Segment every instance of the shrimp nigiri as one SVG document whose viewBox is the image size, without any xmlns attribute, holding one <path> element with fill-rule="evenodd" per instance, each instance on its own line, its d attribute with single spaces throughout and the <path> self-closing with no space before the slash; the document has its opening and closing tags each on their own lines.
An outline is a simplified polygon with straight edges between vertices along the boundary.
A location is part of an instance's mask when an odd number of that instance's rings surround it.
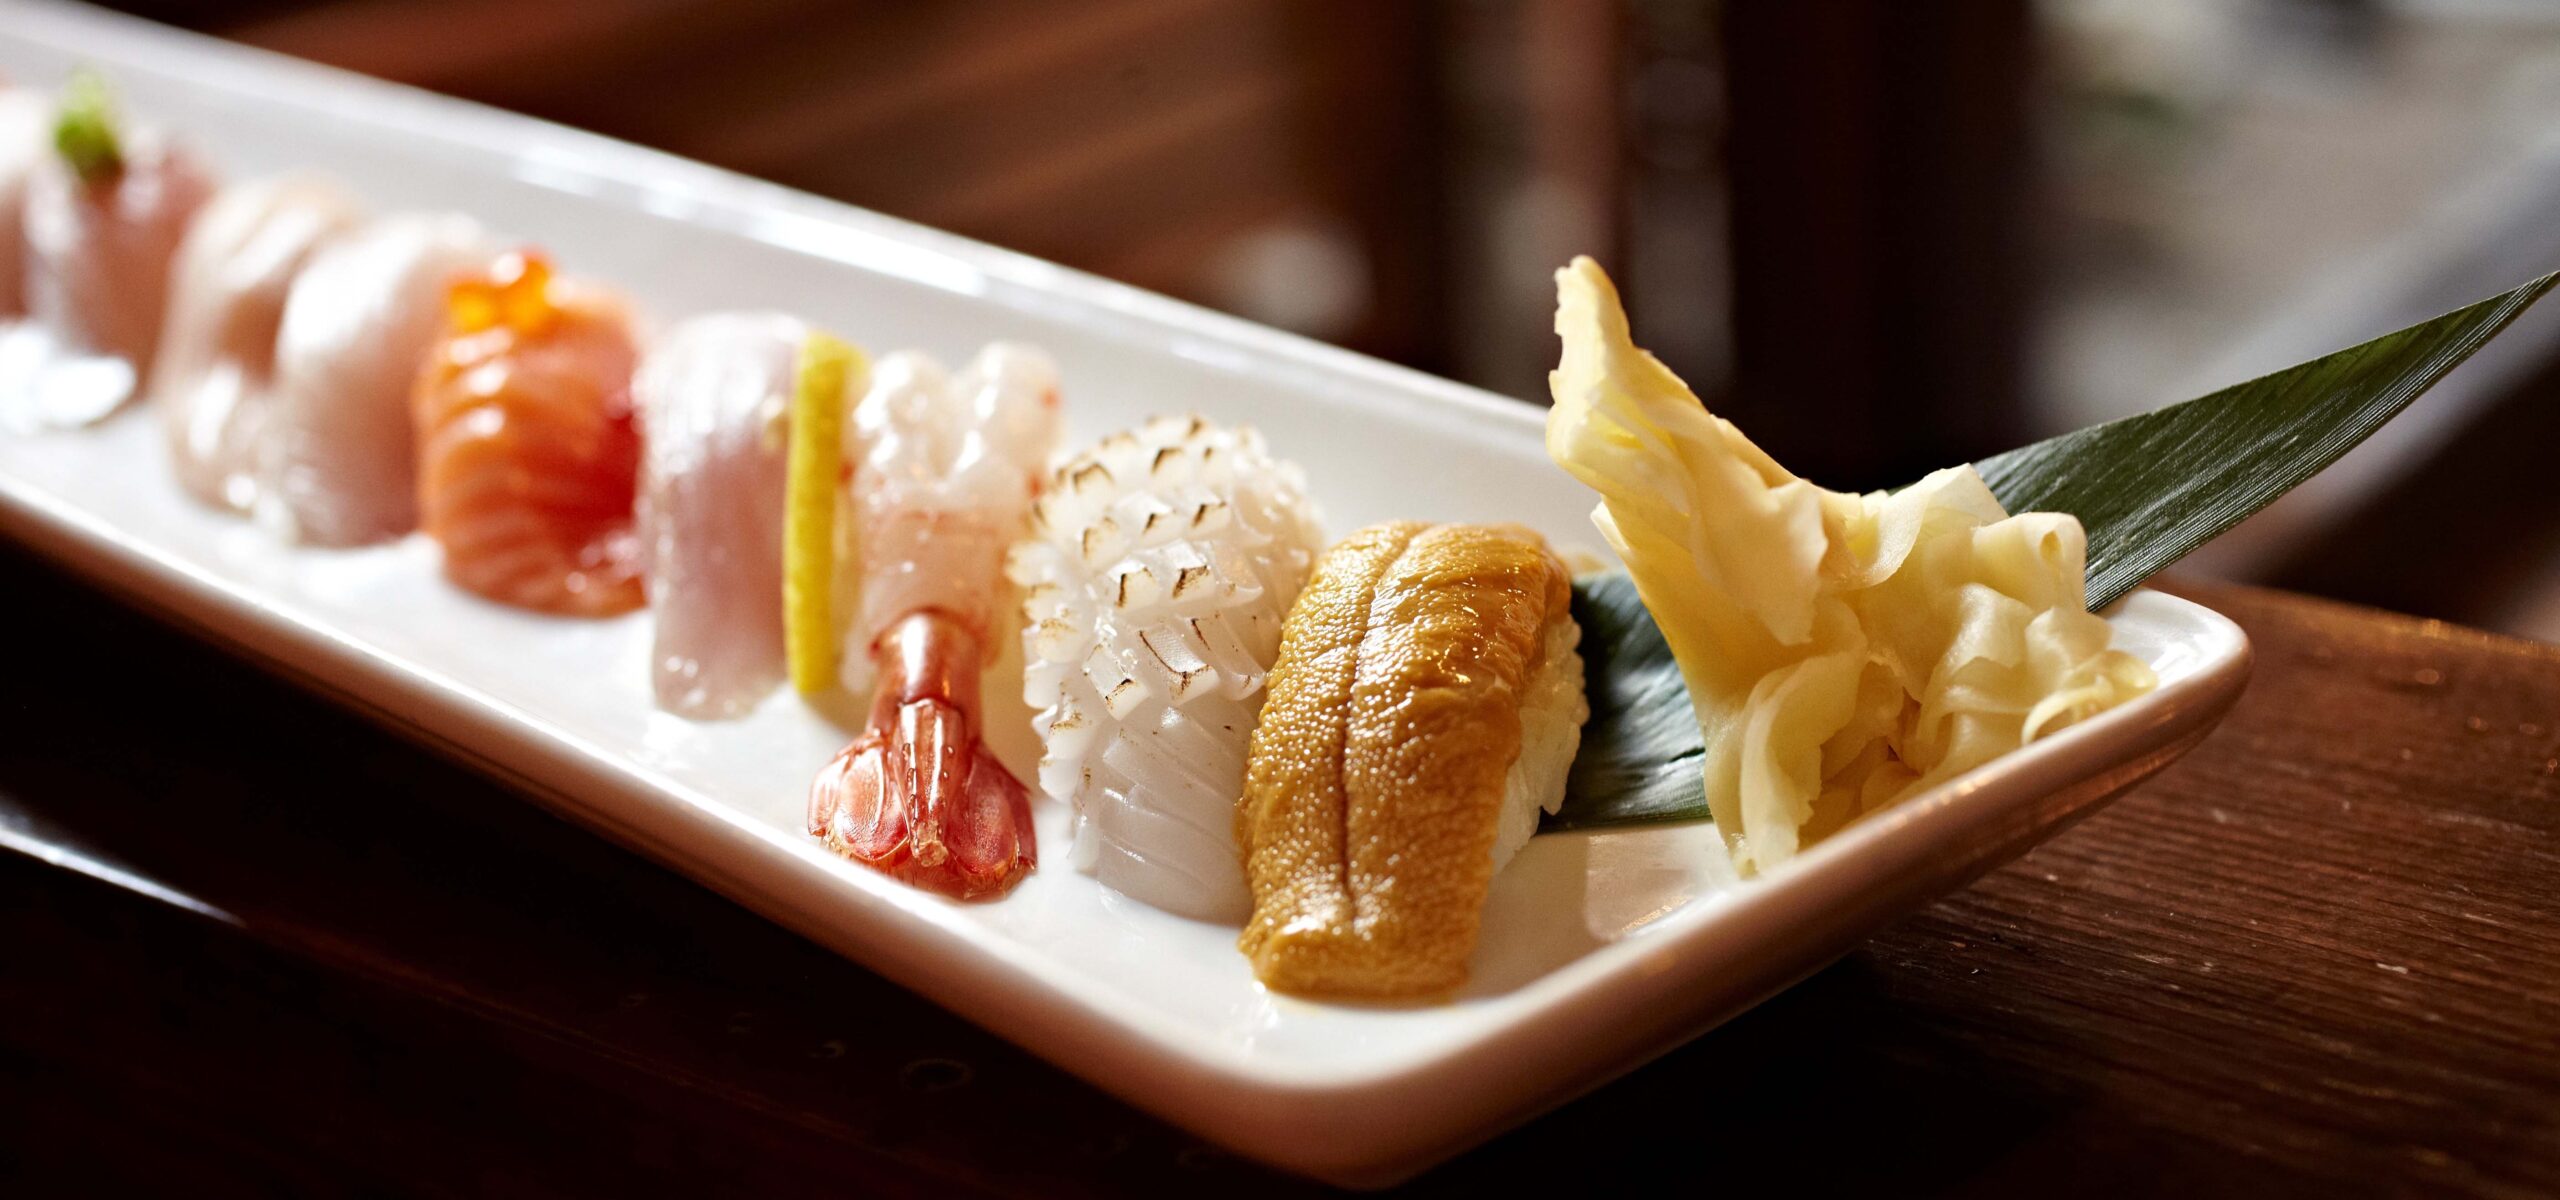
<svg viewBox="0 0 2560 1200">
<path fill-rule="evenodd" d="M 1023 532 L 1058 425 L 1055 371 L 1044 355 L 1024 347 L 993 345 L 955 379 L 921 355 L 896 354 L 880 362 L 847 433 L 863 451 L 850 480 L 858 545 L 859 611 L 848 631 L 844 678 L 854 695 L 875 687 L 867 731 L 825 768 L 811 788 L 810 831 L 840 853 L 920 887 L 962 899 L 1004 892 L 1037 863 L 1028 792 L 981 743 L 979 679 L 997 633 L 1007 549 Z"/>
<path fill-rule="evenodd" d="M 101 419 L 126 403 L 149 373 L 161 329 L 172 261 L 192 219 L 214 192 L 213 176 L 190 152 L 148 130 L 123 131 L 104 83 L 84 73 L 67 87 L 54 127 L 55 153 L 41 157 L 28 183 L 24 206 L 26 308 L 33 321 L 53 342 L 40 385 L 27 390 L 20 402 L 33 405 L 19 423 L 73 426 Z"/>
<path fill-rule="evenodd" d="M 274 399 L 268 416 L 257 510 L 259 518 L 296 542 L 333 547 L 364 545 L 402 536 L 417 526 L 416 454 L 411 400 L 423 363 L 444 327 L 448 285 L 454 277 L 491 256 L 479 224 L 459 214 L 402 214 L 376 220 L 330 241 L 296 276 L 286 300 L 277 337 Z"/>
<path fill-rule="evenodd" d="M 596 288 L 554 280 L 545 257 L 516 251 L 451 285 L 448 337 L 430 354 L 414 395 L 421 526 L 443 547 L 445 575 L 463 588 L 501 603 L 562 615 L 600 617 L 631 611 L 644 603 L 633 514 L 642 445 L 629 391 L 638 348 L 629 315 L 619 302 Z"/>
<path fill-rule="evenodd" d="M 345 189 L 322 176 L 285 176 L 225 189 L 198 217 L 178 252 L 167 316 L 149 392 L 167 433 L 177 474 L 187 489 L 209 504 L 246 512 L 251 507 L 260 473 L 258 458 L 271 396 L 278 333 L 290 284 L 322 243 L 358 221 L 358 203 Z"/>
<path fill-rule="evenodd" d="M 647 436 L 638 520 L 654 613 L 653 684 L 659 706 L 686 717 L 716 719 L 743 716 L 781 682 L 785 673 L 783 541 L 790 400 L 810 331 L 800 320 L 774 313 L 721 313 L 676 324 L 648 350 L 632 384 Z"/>
</svg>

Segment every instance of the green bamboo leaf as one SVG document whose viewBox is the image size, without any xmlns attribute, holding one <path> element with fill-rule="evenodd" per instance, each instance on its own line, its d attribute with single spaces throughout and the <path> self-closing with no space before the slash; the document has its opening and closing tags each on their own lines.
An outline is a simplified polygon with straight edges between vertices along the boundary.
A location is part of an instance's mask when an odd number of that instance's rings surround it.
<svg viewBox="0 0 2560 1200">
<path fill-rule="evenodd" d="M 2337 460 L 2478 349 L 2560 280 L 2558 272 L 2478 303 L 2274 374 L 2152 412 L 2068 433 L 1975 464 L 2009 512 L 2058 511 L 2077 515 L 2088 533 L 2088 593 L 2092 608 L 2102 608 Z M 1561 809 L 1543 823 L 1552 830 L 1706 818 L 1699 763 L 1704 750 L 1676 661 L 1625 573 L 1586 576 L 1575 583 L 1574 614 L 1581 626 L 1591 709 Z"/>
<path fill-rule="evenodd" d="M 2349 348 L 2201 398 L 2066 434 L 1983 460 L 1975 466 L 2010 512 L 2067 512 L 2079 517 L 2088 535 L 2088 598 L 2092 609 L 2105 607 L 2155 573 L 2234 526 L 2351 450 L 2504 328 L 2560 279 L 2555 272 L 2500 295 Z"/>
<path fill-rule="evenodd" d="M 1705 748 L 1682 676 L 1665 639 L 1641 601 L 1630 575 L 1614 572 L 1581 577 L 1574 584 L 1572 613 L 1580 628 L 1590 711 L 1579 750 L 1571 766 L 1564 805 L 1542 823 L 1549 830 L 1688 819 L 1705 815 L 1700 761 Z"/>
</svg>

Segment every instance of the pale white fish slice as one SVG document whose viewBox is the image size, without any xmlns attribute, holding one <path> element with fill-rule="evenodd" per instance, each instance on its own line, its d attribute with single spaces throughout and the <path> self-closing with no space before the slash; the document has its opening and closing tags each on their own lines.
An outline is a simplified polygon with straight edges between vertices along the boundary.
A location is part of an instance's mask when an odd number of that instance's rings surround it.
<svg viewBox="0 0 2560 1200">
<path fill-rule="evenodd" d="M 782 547 L 787 467 L 789 401 L 809 327 L 797 319 L 777 313 L 719 313 L 678 323 L 649 350 L 635 373 L 634 390 L 646 438 L 638 516 L 654 617 L 652 681 L 659 706 L 694 719 L 730 719 L 748 714 L 786 678 L 782 588 Z"/>
<path fill-rule="evenodd" d="M 259 471 L 258 455 L 272 398 L 277 338 L 290 285 L 324 242 L 361 221 L 361 204 L 348 190 L 324 176 L 294 173 L 225 188 L 199 215 L 177 253 L 167 314 L 148 394 L 167 431 L 174 469 L 182 485 L 207 504 L 246 512 L 254 501 Z"/>
<path fill-rule="evenodd" d="M 417 526 L 416 461 L 411 396 L 426 355 L 444 323 L 447 287 L 454 276 L 492 254 L 479 224 L 460 214 L 402 214 L 376 220 L 331 242 L 303 269 L 289 290 L 278 338 L 275 391 L 256 513 L 295 541 L 324 546 L 361 545 L 399 537 Z"/>
</svg>

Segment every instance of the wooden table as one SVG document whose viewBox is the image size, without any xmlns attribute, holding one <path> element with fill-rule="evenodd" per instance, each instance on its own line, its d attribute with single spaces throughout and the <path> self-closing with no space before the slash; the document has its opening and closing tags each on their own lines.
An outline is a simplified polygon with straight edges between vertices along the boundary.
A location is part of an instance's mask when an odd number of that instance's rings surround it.
<svg viewBox="0 0 2560 1200">
<path fill-rule="evenodd" d="M 466 773 L 61 578 L 15 551 L 0 550 L 14 645 L 1 672 L 0 959 L 0 1193 L 375 1191 L 434 1194 L 1295 1195 L 1316 1189 L 1217 1153 L 845 962 Z M 1411 1191 L 1463 1195 L 1522 1185 L 1565 1196 L 1656 1179 L 1834 1193 L 2560 1194 L 2560 650 L 2276 593 L 2189 587 L 2257 639 L 2258 678 L 2227 726 L 2182 765 L 2019 863 L 1895 926 L 1804 984 L 1628 1078 L 1425 1176 Z"/>
</svg>

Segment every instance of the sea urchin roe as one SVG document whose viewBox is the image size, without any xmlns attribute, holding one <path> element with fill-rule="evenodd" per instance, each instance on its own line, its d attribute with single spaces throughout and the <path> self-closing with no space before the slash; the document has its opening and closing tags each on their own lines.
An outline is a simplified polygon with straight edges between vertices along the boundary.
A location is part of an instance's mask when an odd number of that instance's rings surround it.
<svg viewBox="0 0 2560 1200">
<path fill-rule="evenodd" d="M 1570 576 L 1535 534 L 1514 527 L 1401 523 L 1363 529 L 1327 551 L 1288 619 L 1236 819 L 1256 908 L 1238 943 L 1265 984 L 1289 992 L 1380 998 L 1424 997 L 1463 983 L 1491 876 L 1510 774 L 1523 749 L 1523 704 L 1558 621 L 1569 624 Z"/>
</svg>

